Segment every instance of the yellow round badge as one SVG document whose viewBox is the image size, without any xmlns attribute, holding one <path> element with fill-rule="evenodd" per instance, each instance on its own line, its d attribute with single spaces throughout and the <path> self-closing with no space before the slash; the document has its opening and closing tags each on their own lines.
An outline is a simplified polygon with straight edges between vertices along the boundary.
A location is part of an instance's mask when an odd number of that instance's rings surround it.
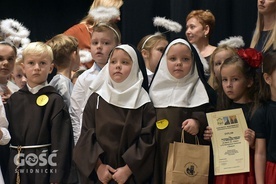
<svg viewBox="0 0 276 184">
<path fill-rule="evenodd" d="M 43 106 L 47 104 L 49 100 L 49 97 L 45 95 L 41 95 L 37 98 L 36 102 L 38 106 Z"/>
<path fill-rule="evenodd" d="M 156 122 L 156 127 L 159 129 L 164 129 L 168 126 L 169 122 L 167 119 L 163 119 Z"/>
</svg>

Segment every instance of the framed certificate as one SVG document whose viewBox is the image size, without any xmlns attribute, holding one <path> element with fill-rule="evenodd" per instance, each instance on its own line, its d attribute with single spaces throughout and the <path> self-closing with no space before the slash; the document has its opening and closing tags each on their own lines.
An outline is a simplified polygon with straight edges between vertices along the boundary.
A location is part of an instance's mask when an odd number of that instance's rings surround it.
<svg viewBox="0 0 276 184">
<path fill-rule="evenodd" d="M 249 143 L 245 140 L 244 135 L 245 130 L 247 129 L 247 125 L 242 109 L 232 109 L 234 110 L 216 111 L 218 112 L 206 113 L 209 126 L 212 128 L 213 134 L 211 139 L 213 148 L 214 156 L 214 163 L 215 175 L 233 174 L 236 173 L 249 172 Z"/>
</svg>

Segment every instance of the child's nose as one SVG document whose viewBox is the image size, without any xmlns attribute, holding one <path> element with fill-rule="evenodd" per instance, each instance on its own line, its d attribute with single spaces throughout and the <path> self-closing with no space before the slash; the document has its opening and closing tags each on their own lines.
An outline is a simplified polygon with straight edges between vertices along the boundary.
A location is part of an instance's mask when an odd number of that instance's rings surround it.
<svg viewBox="0 0 276 184">
<path fill-rule="evenodd" d="M 232 87 L 232 82 L 230 81 L 228 81 L 227 85 L 228 87 Z"/>
<path fill-rule="evenodd" d="M 121 64 L 118 62 L 116 65 L 116 69 L 120 69 L 121 68 Z"/>
<path fill-rule="evenodd" d="M 181 66 L 182 64 L 181 60 L 179 58 L 176 62 L 177 67 L 178 66 Z"/>
<path fill-rule="evenodd" d="M 100 42 L 97 46 L 98 50 L 100 48 L 102 48 L 102 44 Z"/>
<path fill-rule="evenodd" d="M 24 75 L 22 78 L 23 83 L 24 82 L 28 81 L 27 80 L 27 79 Z"/>
<path fill-rule="evenodd" d="M 40 69 L 40 67 L 38 63 L 34 65 L 35 70 L 36 69 Z"/>
</svg>

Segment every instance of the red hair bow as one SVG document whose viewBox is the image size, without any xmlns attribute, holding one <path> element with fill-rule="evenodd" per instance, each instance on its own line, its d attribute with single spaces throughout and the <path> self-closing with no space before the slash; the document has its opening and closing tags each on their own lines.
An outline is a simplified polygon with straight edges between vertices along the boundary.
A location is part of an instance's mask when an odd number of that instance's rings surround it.
<svg viewBox="0 0 276 184">
<path fill-rule="evenodd" d="M 248 48 L 246 49 L 239 49 L 238 51 L 238 55 L 252 67 L 254 68 L 258 68 L 261 64 L 262 60 L 262 53 L 257 51 L 257 50 L 252 48 Z"/>
</svg>

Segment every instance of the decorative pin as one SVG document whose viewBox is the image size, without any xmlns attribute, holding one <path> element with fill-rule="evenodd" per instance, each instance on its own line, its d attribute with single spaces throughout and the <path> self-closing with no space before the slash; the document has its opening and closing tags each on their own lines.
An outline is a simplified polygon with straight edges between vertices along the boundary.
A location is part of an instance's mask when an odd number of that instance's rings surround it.
<svg viewBox="0 0 276 184">
<path fill-rule="evenodd" d="M 46 95 L 41 95 L 37 98 L 36 102 L 38 106 L 43 106 L 47 104 L 49 100 L 49 97 Z"/>
<path fill-rule="evenodd" d="M 166 128 L 168 126 L 169 122 L 167 119 L 163 119 L 156 122 L 156 127 L 161 130 Z"/>
</svg>

